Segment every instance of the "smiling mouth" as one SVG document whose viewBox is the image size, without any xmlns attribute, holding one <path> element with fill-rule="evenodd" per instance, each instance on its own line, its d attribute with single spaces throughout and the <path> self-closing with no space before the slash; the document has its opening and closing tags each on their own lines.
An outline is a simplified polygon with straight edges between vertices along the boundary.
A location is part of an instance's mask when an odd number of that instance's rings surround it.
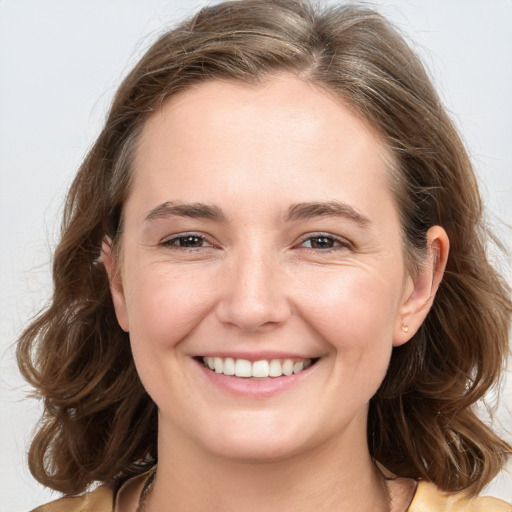
<svg viewBox="0 0 512 512">
<path fill-rule="evenodd" d="M 318 358 L 308 359 L 278 359 L 251 361 L 244 359 L 213 357 L 200 357 L 196 359 L 210 370 L 215 373 L 243 378 L 275 378 L 300 373 L 317 362 Z"/>
</svg>

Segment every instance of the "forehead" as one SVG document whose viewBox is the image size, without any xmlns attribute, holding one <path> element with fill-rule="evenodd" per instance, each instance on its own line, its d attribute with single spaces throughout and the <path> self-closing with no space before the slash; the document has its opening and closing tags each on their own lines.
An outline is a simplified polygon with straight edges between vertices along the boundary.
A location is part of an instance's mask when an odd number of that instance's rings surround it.
<svg viewBox="0 0 512 512">
<path fill-rule="evenodd" d="M 168 98 L 148 119 L 143 130 L 143 143 L 151 138 L 159 137 L 165 125 L 167 130 L 166 137 L 173 135 L 176 142 L 179 131 L 192 126 L 198 138 L 203 136 L 209 125 L 226 129 L 235 127 L 245 135 L 252 135 L 262 128 L 269 139 L 278 136 L 276 143 L 290 135 L 289 129 L 292 123 L 294 127 L 293 134 L 297 137 L 307 138 L 312 141 L 322 128 L 331 128 L 325 131 L 322 137 L 327 142 L 342 137 L 353 136 L 353 142 L 361 140 L 362 133 L 380 147 L 382 154 L 386 153 L 387 149 L 382 139 L 370 122 L 355 113 L 343 97 L 314 83 L 304 81 L 291 74 L 283 73 L 275 75 L 271 75 L 253 85 L 235 81 L 211 79 L 194 85 Z M 217 136 L 228 135 L 225 129 L 221 134 L 217 131 L 208 133 L 208 138 L 213 139 Z M 332 128 L 343 123 L 343 133 Z"/>
<path fill-rule="evenodd" d="M 215 193 L 229 190 L 238 192 L 233 199 L 281 190 L 284 202 L 289 195 L 289 201 L 328 200 L 351 189 L 352 198 L 340 198 L 357 200 L 366 195 L 370 186 L 381 185 L 388 191 L 388 164 L 392 159 L 383 141 L 370 124 L 347 108 L 341 99 L 319 87 L 289 75 L 278 75 L 254 85 L 214 80 L 201 83 L 169 98 L 146 122 L 136 151 L 134 189 L 144 189 L 162 202 L 175 199 L 164 194 L 184 194 L 189 201 L 215 200 Z"/>
</svg>

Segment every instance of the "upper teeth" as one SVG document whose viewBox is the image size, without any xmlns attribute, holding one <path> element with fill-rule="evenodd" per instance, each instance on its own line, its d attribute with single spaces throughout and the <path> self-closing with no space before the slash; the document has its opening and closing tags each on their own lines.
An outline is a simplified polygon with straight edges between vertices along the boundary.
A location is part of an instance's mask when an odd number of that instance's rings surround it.
<svg viewBox="0 0 512 512">
<path fill-rule="evenodd" d="M 217 373 L 221 373 L 228 376 L 265 378 L 268 377 L 279 377 L 283 375 L 288 376 L 301 371 L 311 365 L 311 359 L 303 359 L 299 360 L 287 359 L 281 360 L 279 359 L 251 361 L 243 359 L 212 357 L 203 357 L 203 361 L 206 366 Z"/>
</svg>

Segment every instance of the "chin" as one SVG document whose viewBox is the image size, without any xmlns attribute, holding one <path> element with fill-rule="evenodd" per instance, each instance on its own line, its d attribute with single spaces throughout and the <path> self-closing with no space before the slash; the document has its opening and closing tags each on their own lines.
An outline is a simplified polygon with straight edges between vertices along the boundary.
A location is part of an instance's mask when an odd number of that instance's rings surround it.
<svg viewBox="0 0 512 512">
<path fill-rule="evenodd" d="M 292 446 L 289 440 L 267 440 L 258 443 L 237 439 L 229 439 L 231 440 L 222 441 L 215 446 L 211 448 L 212 452 L 219 457 L 242 463 L 257 463 L 262 464 L 283 461 L 301 452 L 300 447 Z"/>
</svg>

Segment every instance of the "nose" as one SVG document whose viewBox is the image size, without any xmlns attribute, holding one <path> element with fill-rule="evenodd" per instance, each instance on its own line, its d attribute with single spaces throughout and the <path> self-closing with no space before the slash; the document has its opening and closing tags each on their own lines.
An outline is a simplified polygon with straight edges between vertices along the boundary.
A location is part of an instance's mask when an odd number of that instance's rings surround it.
<svg viewBox="0 0 512 512">
<path fill-rule="evenodd" d="M 290 305 L 286 293 L 282 269 L 279 268 L 276 257 L 257 250 L 245 250 L 243 254 L 239 254 L 229 267 L 223 280 L 221 299 L 218 304 L 217 311 L 217 317 L 224 325 L 237 328 L 249 332 L 253 332 L 277 326 L 286 321 L 290 314 Z"/>
</svg>

